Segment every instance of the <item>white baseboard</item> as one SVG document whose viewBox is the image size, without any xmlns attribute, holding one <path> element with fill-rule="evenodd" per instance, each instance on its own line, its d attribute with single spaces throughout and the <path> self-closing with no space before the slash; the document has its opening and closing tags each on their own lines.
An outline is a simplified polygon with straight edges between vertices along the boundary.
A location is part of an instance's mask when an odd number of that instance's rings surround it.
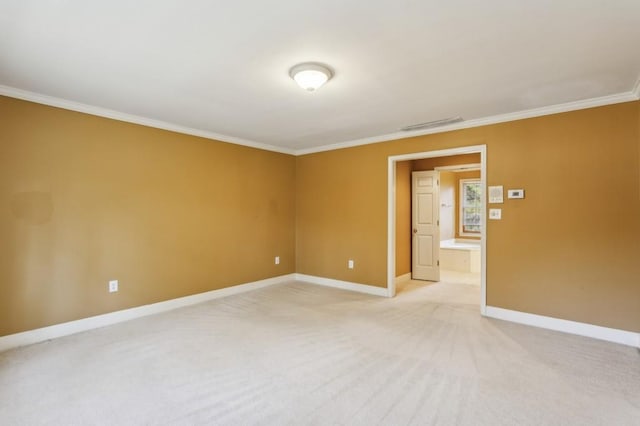
<svg viewBox="0 0 640 426">
<path fill-rule="evenodd" d="M 395 277 L 395 283 L 397 284 L 405 282 L 411 280 L 411 273 L 408 273 Z"/>
<path fill-rule="evenodd" d="M 106 326 L 142 317 L 241 293 L 293 280 L 385 297 L 389 297 L 388 288 L 379 287 L 320 277 L 294 273 L 202 293 L 82 319 L 28 331 L 0 337 L 0 352 L 6 350 L 76 333 Z M 487 305 L 484 315 L 488 317 L 584 336 L 640 348 L 640 333 L 616 329 L 510 310 Z M 410 278 L 410 273 L 395 278 L 398 283 Z"/>
<path fill-rule="evenodd" d="M 640 347 L 640 333 L 633 332 L 566 320 L 527 313 L 489 306 L 487 305 L 485 315 L 489 317 L 518 323 L 562 332 L 613 342 L 634 347 Z"/>
<path fill-rule="evenodd" d="M 236 294 L 242 293 L 280 283 L 294 280 L 296 274 L 289 274 L 206 292 L 142 306 L 118 311 L 32 330 L 0 337 L 0 352 L 13 348 L 33 344 L 47 340 L 118 323 L 199 303 Z"/>
<path fill-rule="evenodd" d="M 369 294 L 384 297 L 389 297 L 389 293 L 387 287 L 378 287 L 369 285 L 350 282 L 326 278 L 295 273 L 295 277 L 296 281 L 300 281 L 320 285 Z"/>
</svg>

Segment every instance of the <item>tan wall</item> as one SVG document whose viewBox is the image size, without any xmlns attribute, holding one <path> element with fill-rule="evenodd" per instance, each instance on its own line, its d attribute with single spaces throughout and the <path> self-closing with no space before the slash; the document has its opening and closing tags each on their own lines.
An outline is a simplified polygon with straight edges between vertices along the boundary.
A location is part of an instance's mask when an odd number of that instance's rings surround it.
<svg viewBox="0 0 640 426">
<path fill-rule="evenodd" d="M 296 272 L 317 276 L 382 286 L 386 285 L 384 278 L 386 273 L 387 231 L 386 215 L 387 207 L 386 191 L 387 185 L 387 158 L 379 154 L 377 144 L 355 149 L 336 150 L 296 157 L 297 166 L 296 193 Z M 347 269 L 348 259 L 355 260 L 355 269 Z"/>
<path fill-rule="evenodd" d="M 411 272 L 411 174 L 411 161 L 404 161 L 396 163 L 396 276 L 400 276 Z"/>
<path fill-rule="evenodd" d="M 489 305 L 520 311 L 640 332 L 640 211 L 639 102 L 626 103 L 494 125 L 313 154 L 297 157 L 297 272 L 378 286 L 386 286 L 387 156 L 481 144 L 487 144 L 488 185 L 503 185 L 507 188 L 525 188 L 525 200 L 504 200 L 502 221 L 489 221 L 487 228 L 487 296 Z M 355 270 L 346 269 L 347 258 L 356 258 Z"/>
<path fill-rule="evenodd" d="M 294 272 L 295 160 L 292 156 L 212 141 L 11 99 L 0 96 L 0 336 L 76 319 Z M 109 279 L 120 280 L 120 292 L 112 294 L 106 292 Z M 274 255 L 281 256 L 281 265 L 274 266 Z"/>
<path fill-rule="evenodd" d="M 386 177 L 387 156 L 480 144 L 488 145 L 488 184 L 526 189 L 526 200 L 504 200 L 502 221 L 488 222 L 488 305 L 640 332 L 640 220 L 640 101 L 520 121 L 295 157 L 201 139 L 0 97 L 0 335 L 7 334 L 292 272 L 297 272 L 381 286 L 386 286 Z M 108 279 L 120 279 L 121 291 L 111 295 L 106 292 Z M 357 262 L 354 271 L 345 267 L 349 257 Z M 274 255 L 281 255 L 282 265 L 272 265 Z"/>
</svg>

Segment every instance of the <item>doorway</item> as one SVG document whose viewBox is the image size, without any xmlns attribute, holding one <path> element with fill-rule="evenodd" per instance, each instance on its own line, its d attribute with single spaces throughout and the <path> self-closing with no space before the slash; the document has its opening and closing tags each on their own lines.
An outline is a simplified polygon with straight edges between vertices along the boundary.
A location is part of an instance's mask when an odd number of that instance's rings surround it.
<svg viewBox="0 0 640 426">
<path fill-rule="evenodd" d="M 396 193 L 396 165 L 400 162 L 411 160 L 423 160 L 455 156 L 465 154 L 480 154 L 480 187 L 486 190 L 486 145 L 475 145 L 464 147 L 392 156 L 388 157 L 388 243 L 387 268 L 388 272 L 387 283 L 387 290 L 390 297 L 395 296 L 396 292 Z M 479 219 L 480 273 L 480 311 L 484 316 L 486 308 L 486 214 L 482 214 Z M 481 195 L 480 210 L 486 213 L 486 191 L 482 190 Z"/>
</svg>

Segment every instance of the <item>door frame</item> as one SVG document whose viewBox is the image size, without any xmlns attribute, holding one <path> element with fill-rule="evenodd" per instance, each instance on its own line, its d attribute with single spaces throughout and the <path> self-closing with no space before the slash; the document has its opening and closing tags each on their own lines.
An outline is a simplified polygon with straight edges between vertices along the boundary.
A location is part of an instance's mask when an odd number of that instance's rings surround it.
<svg viewBox="0 0 640 426">
<path fill-rule="evenodd" d="M 480 153 L 481 184 L 483 189 L 482 197 L 483 215 L 481 225 L 481 290 L 480 313 L 486 316 L 486 269 L 487 257 L 486 242 L 487 208 L 486 187 L 487 169 L 486 165 L 487 151 L 486 144 L 454 148 L 389 156 L 388 161 L 388 216 L 387 267 L 387 291 L 389 297 L 394 297 L 396 293 L 396 270 L 395 266 L 396 254 L 396 234 L 395 230 L 396 218 L 396 196 L 395 192 L 396 180 L 396 163 L 400 161 L 413 160 L 427 158 L 444 157 L 463 154 Z"/>
</svg>

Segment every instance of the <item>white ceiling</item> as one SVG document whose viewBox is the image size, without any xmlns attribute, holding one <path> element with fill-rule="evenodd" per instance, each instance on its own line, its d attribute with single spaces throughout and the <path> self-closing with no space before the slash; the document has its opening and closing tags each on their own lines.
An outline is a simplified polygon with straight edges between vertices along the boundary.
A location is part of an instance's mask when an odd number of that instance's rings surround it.
<svg viewBox="0 0 640 426">
<path fill-rule="evenodd" d="M 163 122 L 192 133 L 207 135 L 230 141 L 263 144 L 287 152 L 302 152 L 349 141 L 372 140 L 396 133 L 403 126 L 459 115 L 470 120 L 612 95 L 631 95 L 640 73 L 640 0 L 444 0 L 321 0 L 237 0 L 233 1 L 185 0 L 92 1 L 80 0 L 1 0 L 0 5 L 0 84 L 7 95 L 16 89 Z M 289 67 L 308 60 L 329 64 L 335 71 L 334 79 L 315 93 L 303 92 L 288 76 Z"/>
</svg>

